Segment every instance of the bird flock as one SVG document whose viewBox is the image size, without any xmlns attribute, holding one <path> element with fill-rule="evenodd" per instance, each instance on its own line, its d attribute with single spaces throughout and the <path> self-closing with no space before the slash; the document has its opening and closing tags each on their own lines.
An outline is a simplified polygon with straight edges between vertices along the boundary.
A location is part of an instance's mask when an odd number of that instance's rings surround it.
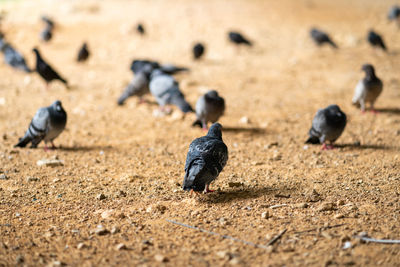
<svg viewBox="0 0 400 267">
<path fill-rule="evenodd" d="M 209 193 L 213 191 L 208 187 L 218 176 L 228 162 L 228 149 L 222 138 L 222 126 L 218 121 L 224 113 L 226 104 L 224 98 L 215 90 L 211 90 L 199 97 L 194 110 L 180 89 L 179 82 L 173 77 L 176 73 L 188 71 L 187 68 L 170 64 L 162 64 L 157 61 L 145 59 L 134 59 L 129 69 L 135 74 L 118 99 L 117 104 L 121 106 L 132 96 L 138 97 L 140 103 L 145 102 L 143 96 L 150 94 L 154 97 L 159 106 L 159 111 L 168 115 L 171 111 L 171 106 L 175 106 L 184 113 L 195 112 L 197 118 L 191 126 L 200 126 L 203 130 L 208 131 L 206 135 L 191 141 L 187 154 L 183 187 L 185 191 Z M 52 148 L 56 148 L 53 142 L 65 129 L 67 121 L 67 114 L 62 105 L 61 101 L 57 100 L 49 106 L 40 108 L 33 117 L 25 134 L 14 147 L 25 147 L 31 142 L 31 148 L 36 148 L 41 141 L 45 141 L 45 150 L 49 150 L 46 143 L 51 142 Z M 314 116 L 306 143 L 321 144 L 323 150 L 333 149 L 334 142 L 340 137 L 346 127 L 347 119 L 346 114 L 335 103 L 325 108 L 319 109 Z M 29 73 L 36 72 L 46 82 L 46 89 L 52 81 L 59 80 L 69 89 L 67 80 L 60 75 L 42 56 L 38 48 L 33 48 L 36 58 L 36 64 L 34 69 L 29 68 L 23 56 L 7 41 L 4 34 L 0 30 L 0 50 L 4 55 L 4 62 L 15 69 Z M 361 67 L 366 76 L 359 81 L 355 88 L 352 103 L 365 112 L 367 103 L 369 103 L 371 112 L 375 112 L 374 104 L 383 90 L 383 83 L 376 75 L 374 66 L 367 63 Z M 329 35 L 320 29 L 313 27 L 310 31 L 310 36 L 317 46 L 321 46 L 327 44 L 336 50 L 340 48 Z M 45 26 L 38 36 L 42 42 L 50 42 L 57 29 L 56 24 L 52 19 L 46 16 L 40 17 Z M 387 52 L 388 49 L 381 35 L 371 29 L 366 33 L 366 40 L 372 46 Z M 228 39 L 235 45 L 243 45 L 250 48 L 255 44 L 240 32 L 230 31 L 227 35 Z M 203 57 L 207 50 L 204 43 L 197 43 L 192 47 L 193 60 L 198 61 Z M 85 41 L 77 53 L 76 62 L 83 62 L 89 59 L 91 54 L 88 45 Z M 392 6 L 388 14 L 388 20 L 396 21 L 400 27 L 400 6 Z M 136 25 L 136 32 L 141 35 L 149 34 L 142 23 Z M 207 128 L 210 121 L 212 123 L 211 127 Z"/>
</svg>

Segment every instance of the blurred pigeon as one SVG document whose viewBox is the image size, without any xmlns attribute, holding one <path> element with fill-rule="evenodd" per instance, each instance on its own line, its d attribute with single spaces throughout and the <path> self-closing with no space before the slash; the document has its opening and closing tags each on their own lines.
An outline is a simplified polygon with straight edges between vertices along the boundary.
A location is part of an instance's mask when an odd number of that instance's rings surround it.
<svg viewBox="0 0 400 267">
<path fill-rule="evenodd" d="M 32 70 L 28 67 L 24 58 L 24 57 L 9 44 L 4 40 L 2 36 L 0 36 L 0 50 L 4 55 L 4 59 L 7 64 L 16 69 L 18 69 L 27 72 L 32 72 Z"/>
<path fill-rule="evenodd" d="M 137 26 L 137 28 L 136 28 L 138 33 L 142 35 L 146 34 L 145 33 L 145 30 L 142 24 L 140 22 Z"/>
<path fill-rule="evenodd" d="M 153 69 L 159 68 L 160 66 L 158 62 L 149 60 L 133 60 L 131 64 L 130 69 L 134 74 L 136 74 L 140 71 L 141 71 L 143 67 L 147 65 L 151 65 Z"/>
<path fill-rule="evenodd" d="M 244 37 L 240 33 L 236 32 L 229 32 L 229 38 L 231 42 L 238 44 L 244 44 L 250 46 L 252 46 L 252 43 Z"/>
<path fill-rule="evenodd" d="M 58 73 L 54 71 L 52 67 L 45 62 L 42 58 L 37 48 L 34 48 L 33 51 L 36 55 L 36 70 L 39 74 L 44 80 L 45 80 L 47 88 L 50 82 L 54 80 L 59 80 L 64 83 L 67 87 L 68 89 L 68 84 L 66 80 L 61 77 Z"/>
<path fill-rule="evenodd" d="M 205 48 L 203 44 L 202 43 L 198 43 L 194 45 L 193 49 L 193 53 L 194 59 L 200 59 L 204 53 L 205 52 Z"/>
<path fill-rule="evenodd" d="M 337 46 L 326 33 L 322 31 L 315 28 L 312 28 L 310 32 L 310 35 L 313 40 L 316 44 L 320 46 L 326 43 L 330 44 L 332 47 L 337 48 L 338 48 Z"/>
<path fill-rule="evenodd" d="M 190 144 L 186 159 L 185 170 L 185 175 L 183 183 L 183 190 L 194 192 L 199 192 L 203 191 L 204 193 L 213 192 L 209 188 L 210 183 L 216 179 L 227 163 L 228 157 L 228 149 L 222 139 L 221 124 L 215 122 L 210 128 L 207 135 L 196 139 Z"/>
<path fill-rule="evenodd" d="M 14 147 L 25 147 L 31 141 L 31 148 L 36 148 L 43 139 L 45 143 L 45 149 L 47 149 L 47 142 L 51 142 L 53 149 L 55 146 L 53 140 L 58 137 L 65 128 L 67 120 L 67 115 L 65 111 L 62 106 L 61 102 L 57 100 L 50 106 L 41 108 L 37 111 L 30 124 L 28 129 L 23 137 L 19 139 L 19 141 Z"/>
<path fill-rule="evenodd" d="M 44 23 L 45 21 L 45 27 L 41 33 L 40 34 L 40 38 L 44 41 L 46 42 L 51 40 L 53 33 L 53 31 L 55 24 L 53 20 L 46 16 L 42 16 L 41 18 Z"/>
<path fill-rule="evenodd" d="M 373 46 L 376 46 L 381 48 L 386 51 L 387 49 L 381 36 L 372 30 L 371 29 L 368 33 L 367 38 L 368 42 Z"/>
<path fill-rule="evenodd" d="M 389 11 L 388 16 L 388 20 L 395 20 L 400 18 L 400 7 L 396 5 L 394 6 L 392 6 Z"/>
<path fill-rule="evenodd" d="M 52 34 L 53 28 L 49 26 L 46 26 L 42 32 L 40 33 L 40 37 L 43 41 L 47 42 L 51 40 L 52 36 Z"/>
<path fill-rule="evenodd" d="M 41 17 L 42 21 L 46 23 L 46 27 L 47 26 L 51 28 L 54 28 L 55 24 L 53 20 L 47 16 L 43 16 Z"/>
<path fill-rule="evenodd" d="M 193 126 L 200 125 L 203 129 L 207 129 L 207 125 L 208 121 L 215 122 L 223 115 L 225 108 L 225 102 L 223 98 L 219 96 L 217 91 L 211 90 L 206 93 L 199 98 L 196 104 L 196 110 L 197 120 L 193 124 Z"/>
<path fill-rule="evenodd" d="M 312 126 L 309 132 L 309 138 L 305 143 L 318 144 L 323 144 L 322 150 L 333 149 L 333 144 L 341 135 L 346 125 L 347 121 L 345 113 L 343 113 L 337 105 L 331 105 L 326 108 L 318 110 L 312 122 Z M 330 142 L 330 145 L 327 145 L 326 142 Z"/>
<path fill-rule="evenodd" d="M 78 53 L 77 60 L 78 62 L 82 62 L 87 60 L 90 54 L 88 50 L 87 44 L 85 41 L 82 46 Z"/>
<path fill-rule="evenodd" d="M 181 111 L 185 113 L 194 111 L 190 105 L 185 99 L 183 93 L 180 91 L 178 82 L 170 75 L 165 73 L 158 69 L 156 69 L 151 73 L 149 86 L 151 94 L 154 96 L 162 111 L 166 111 L 165 110 L 166 105 L 171 104 L 177 106 Z"/>
<path fill-rule="evenodd" d="M 375 112 L 374 108 L 374 104 L 376 100 L 381 93 L 383 89 L 383 84 L 381 80 L 375 75 L 374 67 L 370 64 L 365 64 L 362 66 L 362 70 L 365 71 L 365 77 L 359 81 L 355 89 L 354 96 L 352 100 L 353 104 L 360 107 L 364 113 L 366 102 L 369 102 L 371 106 L 371 112 Z"/>
<path fill-rule="evenodd" d="M 172 64 L 163 64 L 160 66 L 160 70 L 165 73 L 168 74 L 172 75 L 177 73 L 180 72 L 189 71 L 189 69 L 185 67 L 176 66 Z"/>
<path fill-rule="evenodd" d="M 123 93 L 118 100 L 118 105 L 123 105 L 127 98 L 131 97 L 132 96 L 138 96 L 141 100 L 143 95 L 149 93 L 149 83 L 150 75 L 153 69 L 153 67 L 151 64 L 147 64 L 136 74 L 132 80 L 125 89 Z"/>
</svg>

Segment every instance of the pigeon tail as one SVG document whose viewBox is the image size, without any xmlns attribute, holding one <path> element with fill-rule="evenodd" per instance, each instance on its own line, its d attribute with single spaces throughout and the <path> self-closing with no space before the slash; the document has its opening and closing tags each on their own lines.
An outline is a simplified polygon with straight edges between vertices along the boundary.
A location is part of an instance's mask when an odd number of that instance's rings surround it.
<svg viewBox="0 0 400 267">
<path fill-rule="evenodd" d="M 311 144 L 320 144 L 320 141 L 318 137 L 314 136 L 310 136 L 306 141 L 305 143 L 308 144 L 306 143 Z"/>
<path fill-rule="evenodd" d="M 26 147 L 26 146 L 31 140 L 31 138 L 27 135 L 23 136 L 25 137 L 20 138 L 18 143 L 15 145 L 13 146 L 16 147 Z"/>
<path fill-rule="evenodd" d="M 190 112 L 194 112 L 193 108 L 191 106 L 183 97 L 173 97 L 172 102 L 172 104 L 176 105 L 182 112 L 186 113 Z"/>
</svg>

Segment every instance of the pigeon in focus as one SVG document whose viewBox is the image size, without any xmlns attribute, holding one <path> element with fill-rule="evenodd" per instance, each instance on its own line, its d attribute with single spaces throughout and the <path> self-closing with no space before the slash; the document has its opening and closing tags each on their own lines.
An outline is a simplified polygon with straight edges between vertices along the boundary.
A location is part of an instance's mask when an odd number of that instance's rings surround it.
<svg viewBox="0 0 400 267">
<path fill-rule="evenodd" d="M 252 46 L 252 43 L 248 40 L 241 34 L 237 32 L 229 32 L 228 36 L 230 41 L 236 44 L 241 45 L 239 44 L 244 44 L 250 46 Z"/>
<path fill-rule="evenodd" d="M 118 105 L 123 105 L 127 98 L 131 97 L 132 96 L 138 96 L 141 102 L 142 100 L 143 95 L 144 95 L 150 92 L 149 89 L 149 85 L 150 75 L 153 70 L 153 66 L 151 64 L 147 64 L 136 74 L 132 80 L 125 89 L 123 93 L 118 100 Z"/>
<path fill-rule="evenodd" d="M 365 71 L 365 77 L 359 81 L 355 89 L 354 96 L 352 100 L 353 104 L 357 106 L 361 107 L 361 111 L 364 112 L 365 110 L 366 103 L 369 102 L 371 106 L 371 112 L 375 112 L 374 108 L 374 104 L 376 100 L 381 93 L 383 89 L 383 84 L 381 80 L 375 75 L 374 67 L 370 64 L 365 64 L 362 66 L 362 70 Z"/>
<path fill-rule="evenodd" d="M 151 73 L 149 86 L 151 94 L 154 96 L 162 111 L 166 111 L 165 109 L 167 105 L 171 104 L 177 106 L 183 113 L 194 112 L 193 108 L 190 105 L 185 99 L 183 93 L 180 91 L 178 82 L 171 75 L 167 74 L 160 70 L 156 69 Z"/>
<path fill-rule="evenodd" d="M 36 70 L 39 74 L 45 81 L 48 88 L 49 83 L 54 80 L 59 80 L 66 85 L 67 89 L 68 88 L 68 84 L 66 80 L 61 77 L 57 72 L 53 70 L 53 68 L 44 61 L 41 56 L 40 53 L 37 48 L 34 48 L 33 51 L 36 55 Z"/>
<path fill-rule="evenodd" d="M 29 73 L 33 71 L 28 67 L 24 58 L 24 57 L 9 44 L 4 40 L 3 36 L 0 36 L 0 50 L 4 55 L 4 59 L 7 64 L 16 69 L 18 69 Z"/>
<path fill-rule="evenodd" d="M 143 25 L 140 23 L 139 23 L 136 28 L 137 32 L 142 35 L 146 34 L 145 33 L 145 30 Z"/>
<path fill-rule="evenodd" d="M 58 137 L 65 128 L 67 120 L 67 115 L 65 111 L 62 106 L 61 102 L 57 100 L 50 106 L 41 108 L 37 111 L 30 124 L 28 129 L 23 137 L 19 139 L 19 141 L 14 147 L 24 147 L 31 142 L 31 148 L 36 148 L 43 139 L 45 143 L 45 148 L 47 151 L 47 142 L 50 142 L 52 144 L 52 148 L 56 148 L 55 147 L 53 140 Z"/>
<path fill-rule="evenodd" d="M 207 128 L 207 124 L 210 120 L 213 124 L 223 115 L 225 108 L 225 102 L 223 98 L 219 96 L 218 91 L 212 90 L 206 93 L 199 98 L 196 104 L 196 110 L 197 120 L 193 124 L 193 126 L 199 125 L 201 127 L 206 130 Z"/>
<path fill-rule="evenodd" d="M 310 35 L 313 40 L 316 44 L 320 46 L 326 43 L 330 44 L 332 47 L 337 48 L 338 48 L 337 46 L 331 39 L 328 35 L 328 34 L 322 31 L 315 28 L 312 28 L 310 32 Z"/>
<path fill-rule="evenodd" d="M 193 46 L 193 58 L 196 59 L 200 59 L 203 55 L 205 51 L 205 48 L 203 44 L 202 43 L 198 43 Z"/>
<path fill-rule="evenodd" d="M 388 16 L 388 20 L 393 21 L 391 20 L 396 20 L 400 19 L 400 6 L 396 5 L 394 6 L 392 6 L 389 11 Z"/>
<path fill-rule="evenodd" d="M 304 143 L 319 144 L 323 144 L 322 149 L 325 150 L 333 149 L 334 148 L 333 144 L 341 135 L 346 125 L 347 121 L 346 116 L 337 105 L 331 105 L 326 108 L 318 110 L 312 122 L 312 126 L 309 132 L 309 139 Z M 330 142 L 329 146 L 326 142 Z"/>
<path fill-rule="evenodd" d="M 368 33 L 367 38 L 368 42 L 373 46 L 382 48 L 385 52 L 387 50 L 386 46 L 381 36 L 372 30 L 371 29 Z"/>
<path fill-rule="evenodd" d="M 78 53 L 77 60 L 78 62 L 82 62 L 87 60 L 90 54 L 89 49 L 88 51 L 87 43 L 85 42 L 80 49 Z"/>
<path fill-rule="evenodd" d="M 185 174 L 183 184 L 183 191 L 199 192 L 203 191 L 204 193 L 213 192 L 209 187 L 210 183 L 216 179 L 227 163 L 228 157 L 228 149 L 222 139 L 221 124 L 215 122 L 210 128 L 207 135 L 196 139 L 190 144 L 186 159 L 185 170 Z"/>
</svg>

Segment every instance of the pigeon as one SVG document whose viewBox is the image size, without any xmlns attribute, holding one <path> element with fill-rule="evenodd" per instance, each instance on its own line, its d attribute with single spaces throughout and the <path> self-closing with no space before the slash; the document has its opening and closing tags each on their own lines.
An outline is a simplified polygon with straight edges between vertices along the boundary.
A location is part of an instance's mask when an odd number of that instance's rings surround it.
<svg viewBox="0 0 400 267">
<path fill-rule="evenodd" d="M 145 30 L 142 24 L 140 23 L 139 23 L 136 28 L 137 32 L 142 35 L 146 34 L 145 33 Z"/>
<path fill-rule="evenodd" d="M 47 107 L 40 108 L 36 113 L 31 122 L 28 129 L 23 137 L 19 139 L 19 141 L 14 147 L 25 147 L 31 141 L 31 148 L 36 148 L 43 139 L 45 143 L 45 148 L 47 151 L 47 142 L 51 142 L 53 149 L 55 146 L 53 140 L 58 137 L 65 128 L 67 120 L 67 115 L 65 111 L 62 106 L 61 102 L 57 100 L 51 105 Z"/>
<path fill-rule="evenodd" d="M 159 62 L 150 60 L 133 60 L 130 67 L 131 71 L 135 74 L 136 74 L 145 66 L 149 64 L 152 65 L 153 69 L 159 69 L 163 72 L 167 74 L 171 74 L 172 75 L 180 72 L 189 71 L 189 69 L 185 67 L 176 66 L 172 64 L 160 64 Z"/>
<path fill-rule="evenodd" d="M 149 86 L 151 94 L 154 96 L 162 111 L 164 111 L 166 105 L 171 104 L 177 106 L 182 112 L 186 113 L 190 112 L 194 112 L 193 108 L 190 105 L 185 99 L 183 93 L 180 91 L 178 82 L 170 75 L 165 73 L 157 68 L 151 73 Z"/>
<path fill-rule="evenodd" d="M 381 48 L 386 51 L 387 49 L 381 36 L 372 30 L 371 29 L 368 33 L 367 38 L 368 42 L 373 46 L 376 46 Z"/>
<path fill-rule="evenodd" d="M 40 34 L 40 38 L 44 41 L 47 42 L 51 40 L 53 31 L 55 24 L 53 20 L 46 16 L 42 16 L 41 18 L 43 22 L 45 22 L 46 25 L 44 29 Z"/>
<path fill-rule="evenodd" d="M 395 20 L 400 18 L 400 6 L 396 5 L 394 6 L 392 6 L 389 11 L 388 16 L 388 20 L 390 21 Z"/>
<path fill-rule="evenodd" d="M 319 144 L 323 144 L 322 149 L 325 150 L 332 149 L 334 148 L 333 144 L 341 135 L 346 125 L 347 121 L 346 116 L 337 105 L 331 105 L 323 109 L 319 109 L 316 114 L 312 122 L 312 126 L 309 132 L 309 139 L 304 143 Z M 330 141 L 329 145 L 325 144 Z"/>
<path fill-rule="evenodd" d="M 67 87 L 68 89 L 68 84 L 66 80 L 61 77 L 58 73 L 54 71 L 52 67 L 45 62 L 42 58 L 37 48 L 34 48 L 33 51 L 36 55 L 36 70 L 39 74 L 46 82 L 46 86 L 48 87 L 49 83 L 54 80 L 59 80 L 64 83 Z"/>
<path fill-rule="evenodd" d="M 193 55 L 194 59 L 200 59 L 203 55 L 205 51 L 205 48 L 203 44 L 202 43 L 198 43 L 194 45 L 193 50 Z"/>
<path fill-rule="evenodd" d="M 53 28 L 49 26 L 46 26 L 42 32 L 40 34 L 40 38 L 45 42 L 47 42 L 51 40 L 52 36 L 52 34 Z"/>
<path fill-rule="evenodd" d="M 29 73 L 33 71 L 28 67 L 24 58 L 24 57 L 9 44 L 4 40 L 3 36 L 0 36 L 0 50 L 4 55 L 4 59 L 7 64 L 16 69 L 18 69 Z"/>
<path fill-rule="evenodd" d="M 156 69 L 160 67 L 160 65 L 158 62 L 149 60 L 133 60 L 131 64 L 130 69 L 134 74 L 136 74 L 141 71 L 143 67 L 147 65 L 151 65 L 153 69 Z"/>
<path fill-rule="evenodd" d="M 328 34 L 322 31 L 315 28 L 312 28 L 310 32 L 310 35 L 313 40 L 316 44 L 320 46 L 326 43 L 330 44 L 332 47 L 337 48 L 338 48 L 337 46 L 331 39 L 328 35 Z"/>
<path fill-rule="evenodd" d="M 240 33 L 236 32 L 229 32 L 228 36 L 229 36 L 230 41 L 236 44 L 241 45 L 239 44 L 244 44 L 250 46 L 252 46 L 252 43 L 244 37 Z"/>
<path fill-rule="evenodd" d="M 199 98 L 196 104 L 196 110 L 197 120 L 193 124 L 193 126 L 199 125 L 206 130 L 208 121 L 215 123 L 223 115 L 225 108 L 225 102 L 223 98 L 219 96 L 217 91 L 211 90 L 206 93 Z"/>
<path fill-rule="evenodd" d="M 357 106 L 361 107 L 361 111 L 364 112 L 365 108 L 366 102 L 369 102 L 371 106 L 371 112 L 375 112 L 374 108 L 374 104 L 376 100 L 381 93 L 383 89 L 383 84 L 381 80 L 375 75 L 374 67 L 370 64 L 365 64 L 362 66 L 362 70 L 365 71 L 365 77 L 359 81 L 355 89 L 354 96 L 352 100 L 353 104 Z"/>
<path fill-rule="evenodd" d="M 227 163 L 228 157 L 228 149 L 222 139 L 221 124 L 215 122 L 210 128 L 207 135 L 196 139 L 190 144 L 186 159 L 185 170 L 185 174 L 183 182 L 183 191 L 199 192 L 203 191 L 204 193 L 213 192 L 209 188 L 210 183 L 216 179 Z"/>
<path fill-rule="evenodd" d="M 132 80 L 125 89 L 123 93 L 118 100 L 118 105 L 123 105 L 127 98 L 131 97 L 132 96 L 138 96 L 142 101 L 142 96 L 150 92 L 149 89 L 149 85 L 150 75 L 153 69 L 153 65 L 149 64 L 147 65 L 146 65 L 136 74 Z"/>
<path fill-rule="evenodd" d="M 80 49 L 78 53 L 77 60 L 78 62 L 82 62 L 87 60 L 90 54 L 88 50 L 87 43 L 85 42 Z"/>
</svg>

